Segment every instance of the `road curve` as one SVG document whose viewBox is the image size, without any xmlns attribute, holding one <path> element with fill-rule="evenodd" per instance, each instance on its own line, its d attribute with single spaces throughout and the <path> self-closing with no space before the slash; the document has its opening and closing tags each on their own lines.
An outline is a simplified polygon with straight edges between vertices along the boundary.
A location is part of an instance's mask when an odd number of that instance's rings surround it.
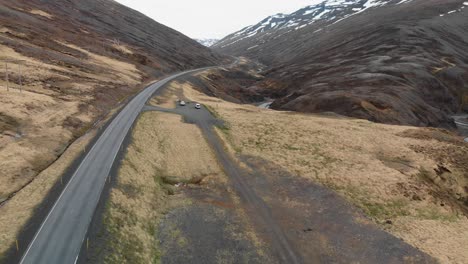
<svg viewBox="0 0 468 264">
<path fill-rule="evenodd" d="M 114 119 L 98 139 L 81 163 L 66 186 L 33 238 L 21 260 L 20 264 L 64 264 L 75 263 L 78 258 L 82 244 L 85 239 L 86 234 L 111 169 L 126 136 L 149 98 L 160 88 L 167 83 L 183 75 L 209 69 L 214 67 L 205 68 L 188 71 L 173 75 L 146 88 L 131 100 Z"/>
</svg>

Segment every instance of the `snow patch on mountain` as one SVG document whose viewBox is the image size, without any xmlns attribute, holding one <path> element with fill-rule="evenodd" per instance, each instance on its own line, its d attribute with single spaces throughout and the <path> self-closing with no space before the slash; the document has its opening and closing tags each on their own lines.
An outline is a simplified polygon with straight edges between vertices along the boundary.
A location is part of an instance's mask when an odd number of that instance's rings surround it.
<svg viewBox="0 0 468 264">
<path fill-rule="evenodd" d="M 366 10 L 383 6 L 390 4 L 394 4 L 399 5 L 411 2 L 414 0 L 326 0 L 321 3 L 307 6 L 297 11 L 290 14 L 283 14 L 281 13 L 267 17 L 258 24 L 249 26 L 244 28 L 238 32 L 234 33 L 220 41 L 215 46 L 223 48 L 232 45 L 240 41 L 270 32 L 274 32 L 278 35 L 286 34 L 291 31 L 299 30 L 309 25 L 316 23 L 320 23 L 320 25 L 327 26 L 337 23 L 352 16 L 365 12 Z"/>
<path fill-rule="evenodd" d="M 212 46 L 220 40 L 218 39 L 195 39 L 197 42 L 207 47 L 211 47 Z"/>
<path fill-rule="evenodd" d="M 466 7 L 464 6 L 468 6 L 468 2 L 464 2 L 462 6 L 459 8 L 455 10 L 452 10 L 446 13 L 440 14 L 440 17 L 444 17 L 444 16 L 453 14 L 454 13 L 464 11 L 462 10 Z"/>
</svg>

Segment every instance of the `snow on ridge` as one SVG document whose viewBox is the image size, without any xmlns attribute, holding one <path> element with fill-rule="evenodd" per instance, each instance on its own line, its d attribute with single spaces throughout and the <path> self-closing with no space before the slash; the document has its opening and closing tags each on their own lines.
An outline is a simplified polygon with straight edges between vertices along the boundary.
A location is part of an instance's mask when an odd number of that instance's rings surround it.
<svg viewBox="0 0 468 264">
<path fill-rule="evenodd" d="M 397 5 L 405 3 L 412 1 L 413 0 L 402 0 L 398 3 L 397 4 Z"/>
<path fill-rule="evenodd" d="M 363 1 L 351 0 L 325 0 L 318 4 L 307 6 L 292 13 L 288 14 L 279 13 L 268 17 L 263 20 L 258 24 L 249 26 L 234 34 L 219 44 L 224 44 L 223 47 L 231 45 L 245 39 L 250 38 L 258 34 L 266 32 L 270 30 L 283 30 L 280 34 L 285 34 L 292 31 L 301 29 L 318 21 L 326 21 L 331 23 L 330 25 L 340 22 L 354 15 L 364 12 L 369 9 L 386 5 L 391 2 L 397 5 L 404 4 L 414 1 L 415 0 L 402 0 L 393 2 L 388 0 L 367 0 Z M 336 16 L 336 12 L 344 11 L 347 12 L 342 16 Z M 466 1 L 463 5 L 468 5 Z"/>
<path fill-rule="evenodd" d="M 446 13 L 440 14 L 440 17 L 444 17 L 445 15 L 449 15 L 457 12 L 461 12 L 465 7 L 466 6 L 468 6 L 468 2 L 464 2 L 463 4 L 464 5 L 459 8 L 460 9 L 452 10 Z"/>
<path fill-rule="evenodd" d="M 203 45 L 207 47 L 210 47 L 217 43 L 220 40 L 218 39 L 194 39 L 198 42 Z"/>
<path fill-rule="evenodd" d="M 310 9 L 305 11 L 304 14 L 305 15 L 309 15 L 313 13 L 318 10 L 320 9 L 316 7 L 317 8 Z"/>
<path fill-rule="evenodd" d="M 343 0 L 328 0 L 324 2 L 326 5 L 327 6 L 337 6 L 350 5 L 355 4 L 355 1 Z"/>
<path fill-rule="evenodd" d="M 255 48 L 259 46 L 260 45 L 256 45 L 252 46 L 246 49 L 249 50 L 250 50 Z"/>
</svg>

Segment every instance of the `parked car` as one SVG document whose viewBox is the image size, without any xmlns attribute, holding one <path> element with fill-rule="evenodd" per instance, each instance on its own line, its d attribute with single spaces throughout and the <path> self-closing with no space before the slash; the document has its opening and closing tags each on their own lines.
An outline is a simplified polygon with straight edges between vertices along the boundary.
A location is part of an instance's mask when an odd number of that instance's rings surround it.
<svg viewBox="0 0 468 264">
<path fill-rule="evenodd" d="M 197 103 L 195 106 L 196 109 L 201 109 L 201 105 Z"/>
<path fill-rule="evenodd" d="M 179 102 L 180 106 L 185 106 L 186 104 L 186 102 L 182 100 L 181 102 L 180 100 L 180 104 Z"/>
</svg>

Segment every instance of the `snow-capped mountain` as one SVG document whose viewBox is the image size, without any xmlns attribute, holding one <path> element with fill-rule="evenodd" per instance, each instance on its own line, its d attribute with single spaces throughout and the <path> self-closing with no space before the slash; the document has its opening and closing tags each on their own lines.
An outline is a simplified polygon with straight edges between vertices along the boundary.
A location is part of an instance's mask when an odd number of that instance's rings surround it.
<svg viewBox="0 0 468 264">
<path fill-rule="evenodd" d="M 195 39 L 197 42 L 207 47 L 211 47 L 212 46 L 220 40 L 218 39 Z"/>
<path fill-rule="evenodd" d="M 263 72 L 267 80 L 254 86 L 263 96 L 275 99 L 272 108 L 305 112 L 334 112 L 344 115 L 387 123 L 423 126 L 454 126 L 449 117 L 459 111 L 468 111 L 468 64 L 466 59 L 468 55 L 468 0 L 328 0 L 319 4 L 308 6 L 290 14 L 279 14 L 268 17 L 256 25 L 250 26 L 228 36 L 216 44 L 212 48 L 223 53 L 234 56 L 244 56 L 267 66 Z"/>
<path fill-rule="evenodd" d="M 331 24 L 340 22 L 351 16 L 361 13 L 373 8 L 388 5 L 396 5 L 408 3 L 414 0 L 327 0 L 323 2 L 315 5 L 310 5 L 290 14 L 278 14 L 267 17 L 256 25 L 252 25 L 232 34 L 217 42 L 213 47 L 221 49 L 230 47 L 230 45 L 237 44 L 242 41 L 249 41 L 263 35 L 272 35 L 277 33 L 282 34 L 301 29 L 309 25 L 316 24 L 319 26 L 324 27 Z M 247 48 L 255 49 L 254 44 Z"/>
</svg>

